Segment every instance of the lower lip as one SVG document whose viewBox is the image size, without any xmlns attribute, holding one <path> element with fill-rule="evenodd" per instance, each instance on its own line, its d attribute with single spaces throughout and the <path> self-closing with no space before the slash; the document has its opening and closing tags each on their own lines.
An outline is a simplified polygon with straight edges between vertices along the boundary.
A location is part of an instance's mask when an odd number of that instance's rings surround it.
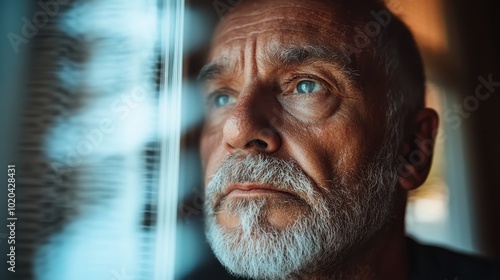
<svg viewBox="0 0 500 280">
<path fill-rule="evenodd" d="M 247 197 L 268 196 L 290 196 L 290 194 L 285 192 L 278 191 L 269 189 L 251 189 L 249 190 L 235 189 L 226 196 L 229 197 L 234 197 L 232 198 L 242 197 L 249 198 Z"/>
</svg>

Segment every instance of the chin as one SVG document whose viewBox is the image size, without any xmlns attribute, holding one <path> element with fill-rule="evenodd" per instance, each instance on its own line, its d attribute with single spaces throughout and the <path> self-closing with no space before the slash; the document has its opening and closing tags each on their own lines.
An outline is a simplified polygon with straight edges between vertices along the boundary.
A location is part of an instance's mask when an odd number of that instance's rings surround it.
<svg viewBox="0 0 500 280">
<path fill-rule="evenodd" d="M 322 237 L 313 230 L 312 219 L 300 201 L 278 200 L 260 197 L 251 199 L 233 199 L 221 203 L 220 210 L 207 218 L 206 230 L 207 238 L 216 256 L 229 272 L 235 275 L 259 279 L 289 279 L 292 275 L 296 275 L 305 271 L 321 256 L 321 241 Z"/>
<path fill-rule="evenodd" d="M 298 220 L 301 214 L 311 208 L 303 201 L 291 196 L 282 196 L 276 197 L 273 195 L 258 196 L 231 198 L 225 198 L 221 203 L 216 214 L 216 222 L 222 227 L 226 229 L 235 229 L 239 228 L 242 230 L 244 226 L 251 223 L 247 219 L 256 219 L 260 226 L 281 230 L 294 225 Z"/>
</svg>

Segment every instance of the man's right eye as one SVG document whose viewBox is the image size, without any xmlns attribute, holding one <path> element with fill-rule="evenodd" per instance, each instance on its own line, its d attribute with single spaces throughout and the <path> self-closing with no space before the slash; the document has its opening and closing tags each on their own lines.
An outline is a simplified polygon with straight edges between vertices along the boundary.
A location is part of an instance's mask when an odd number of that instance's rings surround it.
<svg viewBox="0 0 500 280">
<path fill-rule="evenodd" d="M 220 94 L 214 97 L 214 103 L 215 107 L 222 107 L 227 104 L 229 100 L 229 96 L 225 94 Z"/>
<path fill-rule="evenodd" d="M 229 94 L 222 92 L 214 92 L 208 97 L 207 104 L 208 107 L 213 109 L 220 108 L 233 103 L 235 102 L 234 97 L 233 97 Z"/>
<path fill-rule="evenodd" d="M 216 106 L 214 107 L 219 108 L 234 102 L 233 97 L 230 96 L 230 95 L 222 93 L 217 93 L 219 94 L 214 95 L 213 100 L 213 106 Z"/>
</svg>

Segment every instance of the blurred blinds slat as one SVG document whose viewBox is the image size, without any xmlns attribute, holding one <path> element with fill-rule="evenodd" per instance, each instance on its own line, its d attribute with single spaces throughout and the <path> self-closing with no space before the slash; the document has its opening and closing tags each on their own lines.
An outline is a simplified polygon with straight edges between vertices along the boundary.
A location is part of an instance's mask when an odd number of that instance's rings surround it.
<svg viewBox="0 0 500 280">
<path fill-rule="evenodd" d="M 176 82 L 180 79 L 181 49 L 172 51 L 179 43 L 169 43 L 182 35 L 170 36 L 176 17 L 182 16 L 182 5 L 173 6 L 171 0 L 86 0 L 64 1 L 52 1 L 57 7 L 57 11 L 47 15 L 48 22 L 36 31 L 36 35 L 28 42 L 33 50 L 29 65 L 31 73 L 23 116 L 20 170 L 17 207 L 19 221 L 17 231 L 17 267 L 14 279 L 69 280 L 111 280 L 154 279 L 161 260 L 165 271 L 161 275 L 170 276 L 174 239 L 178 159 L 178 114 L 175 110 L 179 99 Z M 34 12 L 47 12 L 37 5 Z M 171 8 L 180 8 L 174 13 Z"/>
<path fill-rule="evenodd" d="M 155 271 L 155 280 L 174 279 L 175 231 L 178 195 L 177 191 L 179 184 L 179 164 L 181 100 L 182 82 L 183 44 L 184 0 L 171 0 L 164 3 L 162 22 L 163 38 L 162 45 L 164 58 L 164 80 L 160 98 L 160 137 L 161 149 L 158 200 L 157 245 Z"/>
</svg>

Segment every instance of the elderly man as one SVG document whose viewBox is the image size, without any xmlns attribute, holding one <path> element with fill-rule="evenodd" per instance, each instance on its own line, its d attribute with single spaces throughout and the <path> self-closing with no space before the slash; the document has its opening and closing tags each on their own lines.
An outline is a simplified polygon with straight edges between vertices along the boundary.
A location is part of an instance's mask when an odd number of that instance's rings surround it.
<svg viewBox="0 0 500 280">
<path fill-rule="evenodd" d="M 485 263 L 436 248 L 423 247 L 405 237 L 404 220 L 407 192 L 420 186 L 427 177 L 432 159 L 433 141 L 438 125 L 438 117 L 435 111 L 424 107 L 425 81 L 421 59 L 411 34 L 405 26 L 378 1 L 328 0 L 303 1 L 299 0 L 246 0 L 224 17 L 214 36 L 208 59 L 200 74 L 207 103 L 207 114 L 201 140 L 201 156 L 205 171 L 206 197 L 205 213 L 207 237 L 216 256 L 232 274 L 257 279 L 447 279 L 459 279 L 471 275 L 480 279 L 493 275 Z"/>
</svg>

